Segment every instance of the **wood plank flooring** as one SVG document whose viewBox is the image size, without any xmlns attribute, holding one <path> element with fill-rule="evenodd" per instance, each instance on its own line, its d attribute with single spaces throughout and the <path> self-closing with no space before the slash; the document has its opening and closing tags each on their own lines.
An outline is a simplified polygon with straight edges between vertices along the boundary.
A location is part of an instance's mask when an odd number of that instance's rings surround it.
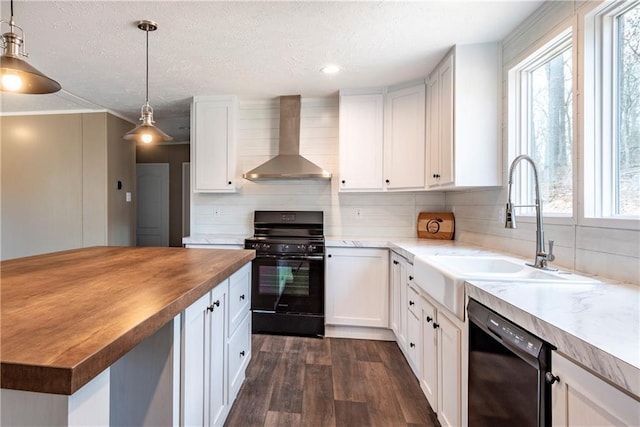
<svg viewBox="0 0 640 427">
<path fill-rule="evenodd" d="M 328 338 L 323 339 L 261 335 L 252 335 L 252 360 L 247 369 L 247 378 L 225 423 L 227 427 L 274 426 L 333 426 L 337 427 L 374 426 L 439 426 L 437 419 L 422 392 L 417 381 L 400 350 L 394 342 Z"/>
</svg>

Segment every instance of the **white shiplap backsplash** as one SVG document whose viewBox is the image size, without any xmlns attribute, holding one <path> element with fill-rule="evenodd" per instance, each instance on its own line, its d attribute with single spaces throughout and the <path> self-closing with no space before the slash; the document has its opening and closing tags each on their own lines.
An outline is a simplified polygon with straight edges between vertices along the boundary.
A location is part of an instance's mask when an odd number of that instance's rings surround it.
<svg viewBox="0 0 640 427">
<path fill-rule="evenodd" d="M 243 186 L 234 194 L 211 194 L 201 193 L 193 195 L 193 213 L 192 234 L 252 234 L 253 210 L 322 210 L 325 214 L 325 234 L 329 236 L 389 238 L 415 237 L 417 216 L 421 211 L 441 211 L 444 207 L 444 193 L 338 193 L 338 98 L 312 99 L 302 98 L 300 151 L 302 155 L 333 174 L 331 182 L 307 181 L 253 182 L 239 178 Z M 241 101 L 239 107 L 238 138 L 239 176 L 278 154 L 279 117 L 279 100 L 269 101 Z M 356 208 L 361 210 L 361 218 L 356 217 Z M 214 216 L 214 209 L 221 211 L 219 216 Z"/>
</svg>

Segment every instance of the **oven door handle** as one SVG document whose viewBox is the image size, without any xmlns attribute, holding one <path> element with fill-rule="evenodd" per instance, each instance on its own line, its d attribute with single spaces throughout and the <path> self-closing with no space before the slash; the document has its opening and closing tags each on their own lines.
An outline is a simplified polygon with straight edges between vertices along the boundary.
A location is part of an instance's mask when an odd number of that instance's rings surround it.
<svg viewBox="0 0 640 427">
<path fill-rule="evenodd" d="M 323 261 L 325 256 L 321 255 L 265 255 L 257 255 L 255 259 L 275 259 L 282 260 L 303 261 Z"/>
</svg>

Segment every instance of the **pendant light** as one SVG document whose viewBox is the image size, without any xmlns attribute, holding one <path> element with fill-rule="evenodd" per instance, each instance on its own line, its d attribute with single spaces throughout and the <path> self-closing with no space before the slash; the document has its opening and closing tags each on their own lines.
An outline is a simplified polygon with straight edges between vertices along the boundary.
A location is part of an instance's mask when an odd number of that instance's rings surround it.
<svg viewBox="0 0 640 427">
<path fill-rule="evenodd" d="M 15 24 L 14 19 L 13 0 L 11 0 L 11 17 L 9 21 L 4 20 L 0 20 L 0 24 L 7 24 L 9 27 L 9 31 L 2 34 L 1 38 L 3 53 L 0 59 L 0 90 L 6 92 L 11 92 L 29 94 L 44 94 L 53 93 L 59 91 L 61 87 L 59 83 L 45 75 L 20 58 L 23 57 L 27 59 L 28 55 L 25 50 L 23 29 Z M 17 29 L 20 34 L 15 33 Z"/>
<path fill-rule="evenodd" d="M 138 28 L 146 32 L 146 98 L 145 103 L 141 109 L 141 115 L 140 119 L 142 123 L 128 133 L 124 135 L 123 139 L 141 142 L 147 144 L 153 142 L 167 142 L 174 139 L 165 133 L 154 125 L 153 114 L 153 109 L 149 104 L 149 32 L 157 29 L 157 23 L 147 20 L 139 20 L 137 26 Z"/>
</svg>

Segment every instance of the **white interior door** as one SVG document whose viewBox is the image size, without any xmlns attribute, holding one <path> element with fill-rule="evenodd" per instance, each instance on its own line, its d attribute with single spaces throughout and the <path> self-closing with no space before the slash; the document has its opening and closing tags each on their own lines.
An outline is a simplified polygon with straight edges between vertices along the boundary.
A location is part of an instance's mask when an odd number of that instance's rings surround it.
<svg viewBox="0 0 640 427">
<path fill-rule="evenodd" d="M 138 194 L 137 207 L 137 246 L 169 246 L 169 163 L 138 163 L 136 167 L 137 173 L 137 190 Z"/>
</svg>

